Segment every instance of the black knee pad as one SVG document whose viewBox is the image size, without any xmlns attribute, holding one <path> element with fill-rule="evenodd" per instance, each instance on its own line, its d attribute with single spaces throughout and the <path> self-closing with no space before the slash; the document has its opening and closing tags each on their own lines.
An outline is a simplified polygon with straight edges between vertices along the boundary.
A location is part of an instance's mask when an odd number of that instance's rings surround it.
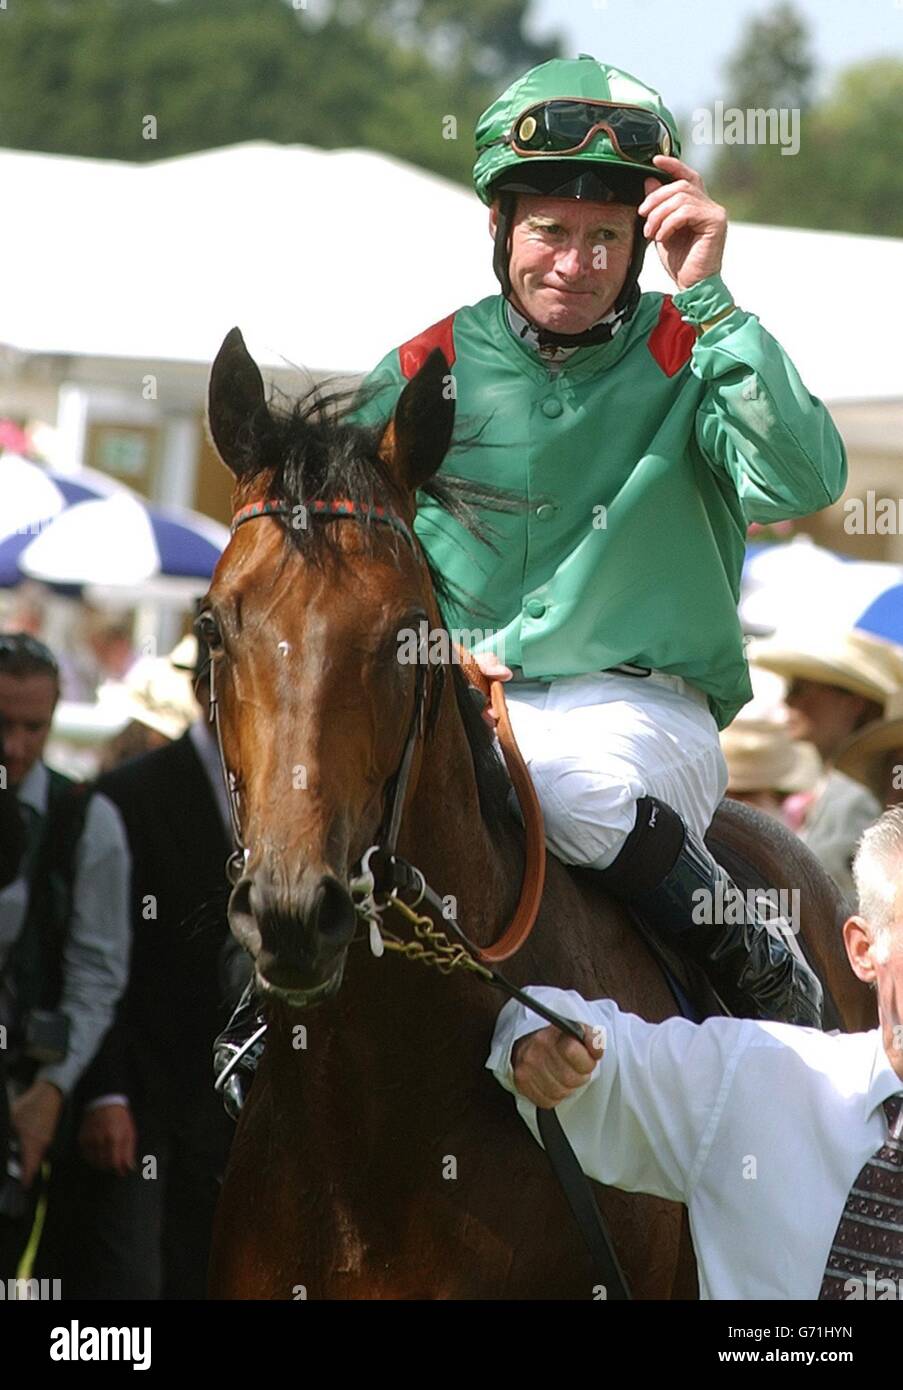
<svg viewBox="0 0 903 1390">
<path fill-rule="evenodd" d="M 613 864 L 600 872 L 613 895 L 626 898 L 655 889 L 672 869 L 678 858 L 685 842 L 686 828 L 680 816 L 670 806 L 654 797 L 643 797 L 638 800 L 636 822 Z"/>
</svg>

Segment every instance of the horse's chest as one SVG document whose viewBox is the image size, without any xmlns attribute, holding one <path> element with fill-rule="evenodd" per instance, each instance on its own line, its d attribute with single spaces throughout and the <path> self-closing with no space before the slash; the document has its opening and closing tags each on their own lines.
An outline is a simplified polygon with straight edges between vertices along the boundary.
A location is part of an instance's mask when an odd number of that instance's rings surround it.
<svg viewBox="0 0 903 1390">
<path fill-rule="evenodd" d="M 511 1275 L 512 1248 L 475 1214 L 455 1208 L 446 1198 L 432 1192 L 410 1194 L 406 1209 L 391 1216 L 388 1225 L 369 1214 L 361 1219 L 340 1202 L 331 1212 L 331 1255 L 321 1270 L 322 1297 L 381 1299 L 463 1298 L 490 1295 L 490 1289 L 504 1287 Z"/>
</svg>

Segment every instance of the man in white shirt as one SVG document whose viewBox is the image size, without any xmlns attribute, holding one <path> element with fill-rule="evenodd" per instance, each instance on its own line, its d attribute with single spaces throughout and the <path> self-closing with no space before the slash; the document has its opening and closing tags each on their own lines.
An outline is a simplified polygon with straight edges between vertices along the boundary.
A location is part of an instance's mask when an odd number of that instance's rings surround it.
<svg viewBox="0 0 903 1390">
<path fill-rule="evenodd" d="M 718 1017 L 697 1025 L 676 1017 L 655 1025 L 623 1012 L 610 1000 L 588 1002 L 575 992 L 534 986 L 528 993 L 585 1026 L 584 1045 L 546 1025 L 526 1007 L 511 1000 L 499 1015 L 487 1066 L 516 1099 L 518 1111 L 538 1140 L 535 1107 L 554 1108 L 585 1172 L 600 1183 L 686 1203 L 698 1262 L 702 1299 L 903 1298 L 903 1147 L 899 1097 L 903 1096 L 903 807 L 894 807 L 862 836 L 854 867 L 861 911 L 844 925 L 844 941 L 853 972 L 876 990 L 880 1027 L 869 1033 L 831 1035 L 791 1025 Z M 877 1173 L 879 1197 L 869 1180 Z"/>
</svg>

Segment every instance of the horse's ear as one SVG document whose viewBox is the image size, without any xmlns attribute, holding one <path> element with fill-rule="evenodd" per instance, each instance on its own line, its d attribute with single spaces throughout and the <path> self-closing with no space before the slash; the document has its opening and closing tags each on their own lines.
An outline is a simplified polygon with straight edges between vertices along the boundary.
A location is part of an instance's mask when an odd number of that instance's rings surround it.
<svg viewBox="0 0 903 1390">
<path fill-rule="evenodd" d="M 396 404 L 394 414 L 383 436 L 380 453 L 392 462 L 399 484 L 412 493 L 434 476 L 450 447 L 455 415 L 455 403 L 448 361 L 440 348 L 434 348 L 418 372 L 405 386 Z"/>
<path fill-rule="evenodd" d="M 213 363 L 209 380 L 207 417 L 210 436 L 222 460 L 238 478 L 247 454 L 237 446 L 240 436 L 247 428 L 248 423 L 260 409 L 267 410 L 264 384 L 259 369 L 249 353 L 240 330 L 236 326 L 226 336 Z"/>
</svg>

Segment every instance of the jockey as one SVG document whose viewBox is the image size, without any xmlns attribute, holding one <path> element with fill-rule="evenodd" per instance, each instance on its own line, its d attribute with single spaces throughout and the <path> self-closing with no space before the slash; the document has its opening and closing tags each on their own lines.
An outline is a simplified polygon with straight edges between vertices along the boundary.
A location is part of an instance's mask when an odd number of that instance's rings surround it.
<svg viewBox="0 0 903 1390">
<path fill-rule="evenodd" d="M 442 608 L 447 627 L 490 634 L 472 649 L 486 673 L 506 679 L 509 715 L 543 807 L 548 845 L 564 862 L 601 870 L 612 893 L 629 903 L 656 937 L 701 965 L 732 1014 L 821 1026 L 821 988 L 791 936 L 737 894 L 702 842 L 728 781 L 718 733 L 752 696 L 736 606 L 748 524 L 802 516 L 836 501 L 846 482 L 845 450 L 826 409 L 807 392 L 790 360 L 753 314 L 736 306 L 720 275 L 727 218 L 681 155 L 676 123 L 658 94 L 630 75 L 584 54 L 575 60 L 552 60 L 525 73 L 477 121 L 474 187 L 487 207 L 500 293 L 459 309 L 383 358 L 363 385 L 374 390 L 351 418 L 366 424 L 388 419 L 405 384 L 438 345 L 450 363 L 459 418 L 481 428 L 478 443 L 451 455 L 442 468 L 516 493 L 530 505 L 487 517 L 496 549 L 485 546 L 427 497 L 420 498 L 415 528 L 427 554 L 462 600 Z M 677 289 L 674 296 L 639 291 L 638 276 L 651 239 Z M 257 1026 L 248 1007 L 241 1027 L 224 1035 L 224 1056 Z"/>
</svg>

